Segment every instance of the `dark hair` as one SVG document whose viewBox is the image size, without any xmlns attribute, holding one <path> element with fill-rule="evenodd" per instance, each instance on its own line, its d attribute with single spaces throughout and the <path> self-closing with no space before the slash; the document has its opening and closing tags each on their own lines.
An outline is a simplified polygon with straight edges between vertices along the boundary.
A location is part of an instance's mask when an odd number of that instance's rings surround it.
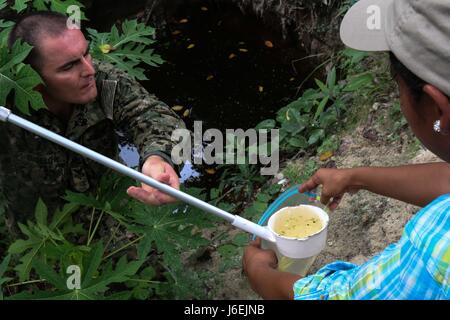
<svg viewBox="0 0 450 320">
<path fill-rule="evenodd" d="M 62 34 L 67 28 L 67 17 L 64 15 L 59 13 L 48 11 L 39 11 L 37 12 L 33 12 L 23 16 L 17 21 L 10 34 L 8 40 L 8 46 L 11 48 L 18 39 L 20 39 L 25 42 L 34 47 L 27 59 L 26 62 L 30 64 L 35 68 L 39 68 L 42 62 L 39 47 L 40 41 L 43 36 L 49 36 L 56 37 Z"/>
<path fill-rule="evenodd" d="M 420 100 L 423 94 L 423 88 L 427 83 L 412 72 L 402 63 L 398 59 L 391 51 L 390 53 L 391 73 L 394 78 L 397 75 L 399 75 L 407 85 L 416 101 Z M 450 100 L 448 96 L 446 97 Z"/>
<path fill-rule="evenodd" d="M 423 88 L 427 83 L 412 72 L 402 63 L 398 59 L 391 51 L 390 53 L 391 73 L 394 78 L 397 74 L 401 77 L 408 87 L 410 89 L 411 93 L 416 100 L 420 100 L 422 96 L 423 92 Z"/>
</svg>

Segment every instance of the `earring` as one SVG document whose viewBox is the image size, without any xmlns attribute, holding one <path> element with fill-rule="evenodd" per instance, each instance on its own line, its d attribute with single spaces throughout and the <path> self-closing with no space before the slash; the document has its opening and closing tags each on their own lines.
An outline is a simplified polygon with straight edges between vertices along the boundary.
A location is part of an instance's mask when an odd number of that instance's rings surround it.
<svg viewBox="0 0 450 320">
<path fill-rule="evenodd" d="M 440 121 L 441 120 L 438 120 L 434 122 L 433 129 L 436 133 L 440 133 L 441 132 Z"/>
</svg>

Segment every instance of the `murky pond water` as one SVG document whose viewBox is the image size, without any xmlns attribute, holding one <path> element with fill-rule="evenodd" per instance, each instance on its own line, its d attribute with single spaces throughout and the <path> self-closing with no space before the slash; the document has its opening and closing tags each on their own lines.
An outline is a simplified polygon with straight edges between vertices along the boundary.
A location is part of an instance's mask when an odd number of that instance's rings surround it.
<svg viewBox="0 0 450 320">
<path fill-rule="evenodd" d="M 306 54 L 301 48 L 300 44 L 292 39 L 282 39 L 280 28 L 274 25 L 268 26 L 262 19 L 251 14 L 245 14 L 236 6 L 230 3 L 204 0 L 186 0 L 181 3 L 167 20 L 167 28 L 161 33 L 168 36 L 159 38 L 154 49 L 166 62 L 161 67 L 148 69 L 146 73 L 149 80 L 142 82 L 146 89 L 171 107 L 175 107 L 176 111 L 191 130 L 195 121 L 202 121 L 203 129 L 216 128 L 220 130 L 241 128 L 246 129 L 256 126 L 260 121 L 270 118 L 275 118 L 277 110 L 294 100 L 299 93 L 298 86 L 314 67 L 302 60 Z M 137 155 L 130 146 L 121 146 L 121 155 L 128 164 L 132 165 L 138 161 Z M 189 164 L 182 174 L 199 176 L 203 179 L 208 179 L 201 168 L 194 169 Z"/>
</svg>

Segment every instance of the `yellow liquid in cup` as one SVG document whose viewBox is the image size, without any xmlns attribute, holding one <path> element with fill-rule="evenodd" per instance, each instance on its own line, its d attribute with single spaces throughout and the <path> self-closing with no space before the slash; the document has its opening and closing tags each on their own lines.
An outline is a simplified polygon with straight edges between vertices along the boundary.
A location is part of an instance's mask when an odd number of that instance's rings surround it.
<svg viewBox="0 0 450 320">
<path fill-rule="evenodd" d="M 319 216 L 312 210 L 307 207 L 301 207 L 284 209 L 278 216 L 274 224 L 274 231 L 281 236 L 297 238 L 305 238 L 318 232 L 323 228 L 323 223 Z"/>
</svg>

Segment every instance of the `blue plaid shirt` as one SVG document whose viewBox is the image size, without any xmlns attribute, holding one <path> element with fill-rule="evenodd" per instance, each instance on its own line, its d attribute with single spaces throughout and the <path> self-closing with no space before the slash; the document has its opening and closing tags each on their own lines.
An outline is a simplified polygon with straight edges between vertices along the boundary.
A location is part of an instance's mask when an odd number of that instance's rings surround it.
<svg viewBox="0 0 450 320">
<path fill-rule="evenodd" d="M 421 210 L 407 223 L 400 241 L 389 246 L 382 252 L 361 266 L 345 262 L 334 262 L 320 269 L 317 273 L 299 280 L 294 285 L 294 299 L 407 299 L 411 300 L 428 299 L 450 299 L 449 287 L 450 267 L 450 195 L 445 195 L 438 198 Z"/>
</svg>

